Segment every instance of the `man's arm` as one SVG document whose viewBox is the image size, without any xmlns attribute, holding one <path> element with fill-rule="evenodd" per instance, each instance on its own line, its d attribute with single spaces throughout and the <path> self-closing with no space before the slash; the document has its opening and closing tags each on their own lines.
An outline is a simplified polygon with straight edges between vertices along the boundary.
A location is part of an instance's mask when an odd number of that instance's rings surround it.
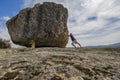
<svg viewBox="0 0 120 80">
<path fill-rule="evenodd" d="M 70 37 L 71 36 L 68 32 L 67 36 Z"/>
</svg>

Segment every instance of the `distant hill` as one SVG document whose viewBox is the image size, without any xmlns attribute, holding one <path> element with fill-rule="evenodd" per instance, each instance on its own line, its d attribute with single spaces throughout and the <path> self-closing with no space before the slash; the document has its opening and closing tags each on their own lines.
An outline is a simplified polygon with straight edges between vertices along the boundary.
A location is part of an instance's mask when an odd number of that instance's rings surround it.
<svg viewBox="0 0 120 80">
<path fill-rule="evenodd" d="M 92 46 L 85 46 L 88 48 L 120 48 L 120 43 L 116 43 L 114 44 L 104 45 Z"/>
</svg>

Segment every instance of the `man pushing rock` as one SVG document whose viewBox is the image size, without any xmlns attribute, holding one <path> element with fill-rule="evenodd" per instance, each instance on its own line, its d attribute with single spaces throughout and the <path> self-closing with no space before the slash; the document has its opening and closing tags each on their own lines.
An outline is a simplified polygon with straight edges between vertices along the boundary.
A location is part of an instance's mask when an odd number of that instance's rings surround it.
<svg viewBox="0 0 120 80">
<path fill-rule="evenodd" d="M 82 47 L 80 43 L 78 43 L 78 42 L 75 38 L 71 32 L 70 35 L 69 35 L 72 41 L 72 43 L 71 44 L 76 48 L 75 44 L 77 44 L 81 47 Z"/>
</svg>

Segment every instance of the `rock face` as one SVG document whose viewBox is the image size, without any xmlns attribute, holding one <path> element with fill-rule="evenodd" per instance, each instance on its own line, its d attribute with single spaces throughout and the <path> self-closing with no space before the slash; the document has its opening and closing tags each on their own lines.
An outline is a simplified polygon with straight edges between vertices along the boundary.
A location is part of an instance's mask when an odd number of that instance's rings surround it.
<svg viewBox="0 0 120 80">
<path fill-rule="evenodd" d="M 31 41 L 34 41 L 36 47 L 50 47 L 48 46 L 55 47 L 65 47 L 68 41 L 68 34 L 67 23 L 68 13 L 67 9 L 63 7 L 63 5 L 50 2 L 46 2 L 42 4 L 37 4 L 32 8 L 27 8 L 20 11 L 19 14 L 14 17 L 8 21 L 7 22 L 6 24 L 10 35 L 12 40 L 15 44 L 18 44 L 23 46 L 30 47 L 31 45 Z"/>
<path fill-rule="evenodd" d="M 28 48 L 24 49 L 0 49 L 0 80 L 120 80 L 120 49 L 107 49 L 103 50 L 99 49 L 85 49 L 63 48 L 39 48 L 33 49 Z"/>
</svg>

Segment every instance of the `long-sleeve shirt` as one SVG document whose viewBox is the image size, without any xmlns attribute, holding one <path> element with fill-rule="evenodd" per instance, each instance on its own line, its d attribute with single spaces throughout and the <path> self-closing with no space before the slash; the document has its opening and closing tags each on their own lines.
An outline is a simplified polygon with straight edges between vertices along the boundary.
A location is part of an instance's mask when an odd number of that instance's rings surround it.
<svg viewBox="0 0 120 80">
<path fill-rule="evenodd" d="M 74 36 L 71 34 L 70 33 L 70 37 L 72 41 L 76 40 Z"/>
</svg>

